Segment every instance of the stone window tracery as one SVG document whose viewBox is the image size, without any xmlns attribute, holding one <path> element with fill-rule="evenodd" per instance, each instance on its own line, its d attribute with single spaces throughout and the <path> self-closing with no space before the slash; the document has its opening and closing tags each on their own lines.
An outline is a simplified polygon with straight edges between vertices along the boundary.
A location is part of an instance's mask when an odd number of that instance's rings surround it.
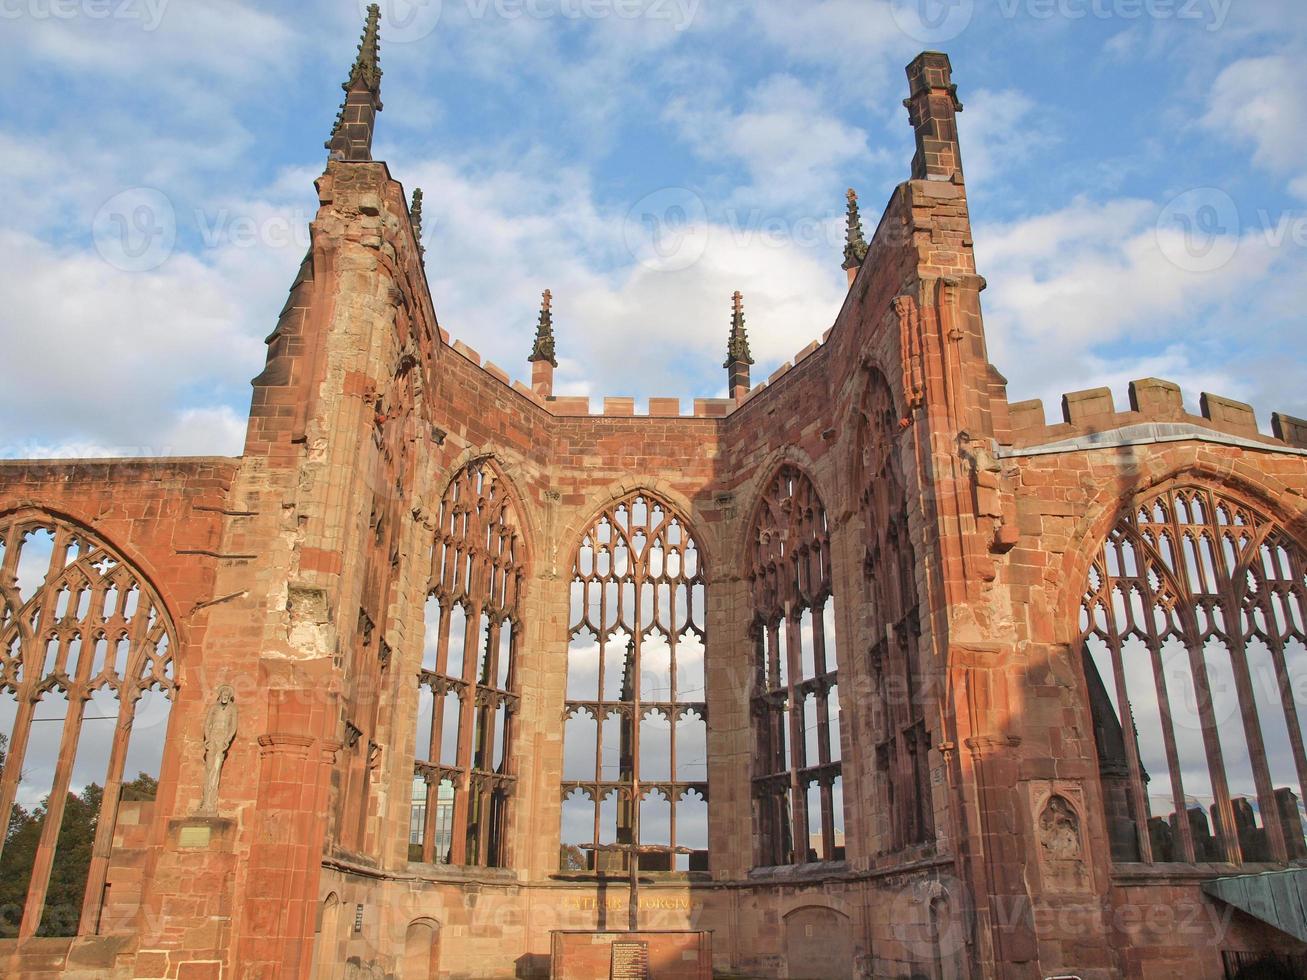
<svg viewBox="0 0 1307 980">
<path fill-rule="evenodd" d="M 126 560 L 89 530 L 40 513 L 0 518 L 0 735 L 5 736 L 0 784 L 0 817 L 7 832 L 0 846 L 0 886 L 4 891 L 0 936 L 71 936 L 125 928 L 137 910 L 128 890 L 113 896 L 108 887 L 115 877 L 116 861 L 132 848 L 127 834 L 115 839 L 120 820 L 130 811 L 130 824 L 150 826 L 171 701 L 177 688 L 173 657 L 175 633 L 159 595 Z"/>
<path fill-rule="evenodd" d="M 759 866 L 844 859 L 844 825 L 834 600 L 832 589 L 829 530 L 825 509 L 811 480 L 800 470 L 786 464 L 773 476 L 758 508 L 750 536 L 750 582 L 753 607 L 752 635 L 756 652 L 752 709 L 756 740 L 753 787 Z"/>
<path fill-rule="evenodd" d="M 872 720 L 877 769 L 881 776 L 881 802 L 889 818 L 885 849 L 894 850 L 934 840 L 934 822 L 929 771 L 930 734 L 925 719 L 928 694 L 920 644 L 920 609 L 916 583 L 917 563 L 908 520 L 906 483 L 898 457 L 897 437 L 901 430 L 890 387 L 879 372 L 872 371 L 858 410 L 855 462 L 866 541 L 863 560 L 868 602 L 868 635 L 873 639 L 870 653 L 873 687 L 878 696 Z"/>
<path fill-rule="evenodd" d="M 1081 606 L 1084 667 L 1099 759 L 1107 828 L 1114 860 L 1153 862 L 1278 862 L 1305 858 L 1303 791 L 1307 778 L 1301 706 L 1294 697 L 1307 673 L 1306 599 L 1307 565 L 1302 552 L 1278 524 L 1214 489 L 1182 485 L 1141 496 L 1114 527 L 1092 564 Z"/>
<path fill-rule="evenodd" d="M 426 605 L 424 654 L 419 676 L 418 732 L 409 843 L 411 859 L 432 864 L 506 866 L 505 834 L 508 809 L 516 783 L 512 753 L 514 718 L 519 702 L 514 667 L 522 627 L 520 593 L 525 575 L 525 550 L 517 507 L 507 484 L 490 459 L 469 462 L 450 483 L 442 499 L 432 553 L 431 585 Z"/>
<path fill-rule="evenodd" d="M 640 870 L 707 870 L 707 769 L 704 655 L 705 577 L 701 551 L 683 514 L 648 492 L 640 490 L 608 505 L 585 532 L 573 563 L 565 720 L 560 867 L 567 872 L 628 869 L 629 848 L 638 841 Z"/>
</svg>

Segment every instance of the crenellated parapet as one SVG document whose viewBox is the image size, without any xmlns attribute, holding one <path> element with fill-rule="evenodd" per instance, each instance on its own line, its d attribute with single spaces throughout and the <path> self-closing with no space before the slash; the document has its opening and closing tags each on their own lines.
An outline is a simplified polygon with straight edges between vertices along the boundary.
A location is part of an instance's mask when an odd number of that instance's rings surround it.
<svg viewBox="0 0 1307 980">
<path fill-rule="evenodd" d="M 1199 415 L 1188 411 L 1180 386 L 1164 379 L 1148 378 L 1129 383 L 1129 410 L 1118 411 L 1110 388 L 1100 387 L 1067 393 L 1062 396 L 1062 422 L 1048 423 L 1042 400 L 1035 399 L 1012 403 L 1008 407 L 1009 431 L 996 433 L 999 443 L 1019 452 L 1056 449 L 1097 448 L 1110 444 L 1131 444 L 1176 441 L 1188 438 L 1207 439 L 1277 449 L 1307 450 L 1307 422 L 1282 413 L 1272 413 L 1272 435 L 1260 431 L 1254 408 L 1249 404 L 1205 391 L 1199 394 Z"/>
</svg>

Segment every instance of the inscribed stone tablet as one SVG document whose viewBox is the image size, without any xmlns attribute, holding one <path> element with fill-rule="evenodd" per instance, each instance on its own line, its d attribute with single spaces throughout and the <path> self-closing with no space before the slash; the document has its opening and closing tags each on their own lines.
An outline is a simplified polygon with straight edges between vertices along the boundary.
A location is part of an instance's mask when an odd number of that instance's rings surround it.
<svg viewBox="0 0 1307 980">
<path fill-rule="evenodd" d="M 612 944 L 611 955 L 610 976 L 611 980 L 648 980 L 648 944 L 643 942 L 619 941 Z"/>
</svg>

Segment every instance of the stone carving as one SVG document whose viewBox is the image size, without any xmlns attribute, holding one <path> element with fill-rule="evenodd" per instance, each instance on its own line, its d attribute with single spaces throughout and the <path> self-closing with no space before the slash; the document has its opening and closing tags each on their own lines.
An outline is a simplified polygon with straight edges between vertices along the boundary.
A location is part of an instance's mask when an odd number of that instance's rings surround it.
<svg viewBox="0 0 1307 980">
<path fill-rule="evenodd" d="M 1048 857 L 1055 860 L 1080 860 L 1081 850 L 1078 816 L 1067 800 L 1055 794 L 1049 799 L 1039 819 L 1039 834 L 1042 845 Z"/>
<path fill-rule="evenodd" d="M 204 746 L 205 780 L 201 800 L 195 812 L 200 815 L 215 815 L 217 811 L 218 788 L 222 770 L 227 754 L 236 734 L 238 714 L 234 689 L 228 685 L 222 685 L 218 689 L 213 702 L 206 713 L 203 730 Z"/>
</svg>

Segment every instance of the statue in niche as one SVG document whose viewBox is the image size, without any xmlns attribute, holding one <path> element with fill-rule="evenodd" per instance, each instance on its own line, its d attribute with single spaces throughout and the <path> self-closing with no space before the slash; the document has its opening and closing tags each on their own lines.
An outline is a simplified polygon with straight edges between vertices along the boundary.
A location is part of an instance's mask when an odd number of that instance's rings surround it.
<svg viewBox="0 0 1307 980">
<path fill-rule="evenodd" d="M 1078 860 L 1081 856 L 1081 850 L 1078 818 L 1073 808 L 1063 797 L 1055 795 L 1049 799 L 1040 817 L 1039 828 L 1041 841 L 1048 857 L 1057 860 Z"/>
<path fill-rule="evenodd" d="M 199 815 L 216 815 L 219 784 L 222 769 L 228 752 L 236 734 L 238 712 L 233 688 L 227 684 L 218 688 L 213 702 L 206 713 L 203 727 L 205 778 L 201 800 L 196 810 Z"/>
</svg>

